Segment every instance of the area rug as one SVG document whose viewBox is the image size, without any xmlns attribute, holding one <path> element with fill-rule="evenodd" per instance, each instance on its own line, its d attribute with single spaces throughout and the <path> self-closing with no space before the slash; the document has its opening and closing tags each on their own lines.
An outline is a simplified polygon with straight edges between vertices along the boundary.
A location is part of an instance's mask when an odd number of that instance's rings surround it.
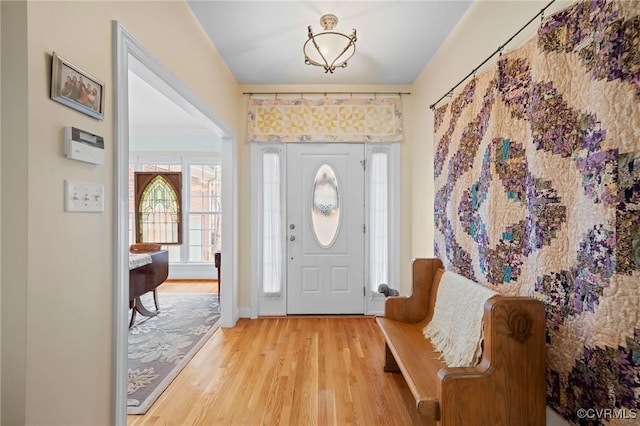
<svg viewBox="0 0 640 426">
<path fill-rule="evenodd" d="M 217 295 L 213 294 L 184 294 L 158 293 L 160 311 L 157 316 L 149 317 L 137 316 L 135 325 L 128 330 L 128 368 L 127 391 L 128 395 L 127 414 L 144 414 L 216 330 L 219 326 L 220 312 Z M 143 304 L 147 307 L 154 307 L 151 292 L 142 297 Z"/>
</svg>

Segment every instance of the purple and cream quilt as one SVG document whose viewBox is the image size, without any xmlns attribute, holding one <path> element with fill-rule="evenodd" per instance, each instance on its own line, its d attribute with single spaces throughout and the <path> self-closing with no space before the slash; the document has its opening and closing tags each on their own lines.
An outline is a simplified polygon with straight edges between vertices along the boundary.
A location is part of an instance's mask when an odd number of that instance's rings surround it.
<svg viewBox="0 0 640 426">
<path fill-rule="evenodd" d="M 473 78 L 446 104 L 435 109 L 435 252 L 448 268 L 503 294 L 532 296 L 546 303 L 548 372 L 547 377 L 548 405 L 567 419 L 577 424 L 640 422 L 640 1 L 585 1 L 544 20 L 536 37 L 520 48 L 500 56 L 495 69 Z M 612 409 L 610 416 L 585 415 L 604 409 Z M 638 419 L 627 422 L 621 417 L 636 414 Z"/>
</svg>

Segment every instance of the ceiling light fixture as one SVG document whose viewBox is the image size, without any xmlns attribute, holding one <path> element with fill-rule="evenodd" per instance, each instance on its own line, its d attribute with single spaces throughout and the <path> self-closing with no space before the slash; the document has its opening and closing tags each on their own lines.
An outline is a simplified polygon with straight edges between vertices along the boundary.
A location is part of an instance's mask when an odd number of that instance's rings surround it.
<svg viewBox="0 0 640 426">
<path fill-rule="evenodd" d="M 308 39 L 303 46 L 303 50 L 305 57 L 305 64 L 323 67 L 326 73 L 333 73 L 336 68 L 346 68 L 347 62 L 355 53 L 356 31 L 354 28 L 350 36 L 345 34 L 333 31 L 339 19 L 333 14 L 326 14 L 319 19 L 324 31 L 314 35 L 310 24 L 308 27 Z"/>
</svg>

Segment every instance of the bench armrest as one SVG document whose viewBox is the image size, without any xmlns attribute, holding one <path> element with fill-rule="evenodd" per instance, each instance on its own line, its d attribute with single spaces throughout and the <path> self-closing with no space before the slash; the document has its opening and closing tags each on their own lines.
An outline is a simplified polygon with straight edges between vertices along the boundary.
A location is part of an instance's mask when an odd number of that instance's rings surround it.
<svg viewBox="0 0 640 426">
<path fill-rule="evenodd" d="M 385 312 L 384 317 L 404 322 L 415 323 L 424 320 L 427 316 L 432 314 L 433 304 L 429 301 L 433 297 L 432 292 L 435 283 L 439 278 L 438 270 L 443 268 L 442 262 L 438 259 L 419 258 L 412 261 L 412 290 L 410 296 L 396 296 L 387 298 L 385 302 Z"/>
<path fill-rule="evenodd" d="M 437 385 L 443 424 L 513 424 L 508 419 L 527 419 L 527 425 L 545 425 L 545 379 L 546 375 L 545 318 L 543 303 L 533 299 L 518 297 L 494 296 L 485 303 L 483 322 L 484 330 L 484 348 L 481 362 L 473 367 L 459 367 L 443 368 L 438 371 Z M 485 419 L 479 423 L 471 423 L 479 419 Z M 463 406 L 459 401 L 466 401 Z"/>
</svg>

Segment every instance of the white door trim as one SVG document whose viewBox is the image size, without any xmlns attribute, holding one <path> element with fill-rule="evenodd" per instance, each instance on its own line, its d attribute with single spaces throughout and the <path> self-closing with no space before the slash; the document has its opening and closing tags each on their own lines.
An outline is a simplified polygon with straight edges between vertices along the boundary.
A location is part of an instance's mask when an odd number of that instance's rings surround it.
<svg viewBox="0 0 640 426">
<path fill-rule="evenodd" d="M 201 117 L 204 123 L 209 123 L 213 131 L 217 131 L 222 141 L 222 198 L 225 206 L 222 213 L 222 249 L 225 254 L 222 258 L 221 273 L 222 285 L 221 326 L 233 327 L 238 320 L 237 299 L 237 223 L 236 216 L 238 199 L 237 195 L 236 138 L 235 132 L 210 110 L 174 75 L 160 62 L 117 21 L 113 21 L 114 120 L 113 134 L 115 168 L 114 181 L 114 239 L 113 266 L 115 286 L 114 290 L 113 372 L 113 417 L 115 425 L 126 425 L 127 391 L 127 335 L 128 279 L 128 168 L 129 150 L 128 71 L 136 67 L 144 68 L 135 71 L 142 72 L 149 83 L 178 105 L 195 116 Z"/>
<path fill-rule="evenodd" d="M 251 299 L 249 311 L 244 315 L 251 318 L 256 318 L 261 315 L 286 315 L 286 289 L 282 301 L 262 301 L 260 266 L 263 260 L 261 235 L 262 187 L 261 183 L 262 175 L 262 149 L 270 147 L 278 147 L 282 149 L 281 164 L 286 164 L 285 144 L 281 143 L 252 142 L 250 146 L 251 152 L 251 279 Z M 400 223 L 401 213 L 401 143 L 372 143 L 365 145 L 368 160 L 370 156 L 371 148 L 385 146 L 389 148 L 389 214 L 390 249 L 389 254 L 389 273 L 390 281 L 396 283 L 399 289 L 400 271 L 400 243 L 401 227 Z M 365 304 L 365 314 L 383 314 L 384 300 L 373 294 L 367 284 Z M 367 203 L 368 185 L 368 174 L 365 180 L 365 214 L 367 227 L 369 227 L 369 219 Z M 286 207 L 286 189 L 283 185 L 282 192 L 282 204 Z M 365 277 L 368 277 L 368 254 L 365 259 Z M 281 182 L 286 182 L 286 168 L 283 168 L 281 178 Z M 283 238 L 283 250 L 286 250 L 286 240 Z M 263 310 L 268 304 L 268 310 Z M 283 283 L 285 290 L 287 283 Z"/>
</svg>

